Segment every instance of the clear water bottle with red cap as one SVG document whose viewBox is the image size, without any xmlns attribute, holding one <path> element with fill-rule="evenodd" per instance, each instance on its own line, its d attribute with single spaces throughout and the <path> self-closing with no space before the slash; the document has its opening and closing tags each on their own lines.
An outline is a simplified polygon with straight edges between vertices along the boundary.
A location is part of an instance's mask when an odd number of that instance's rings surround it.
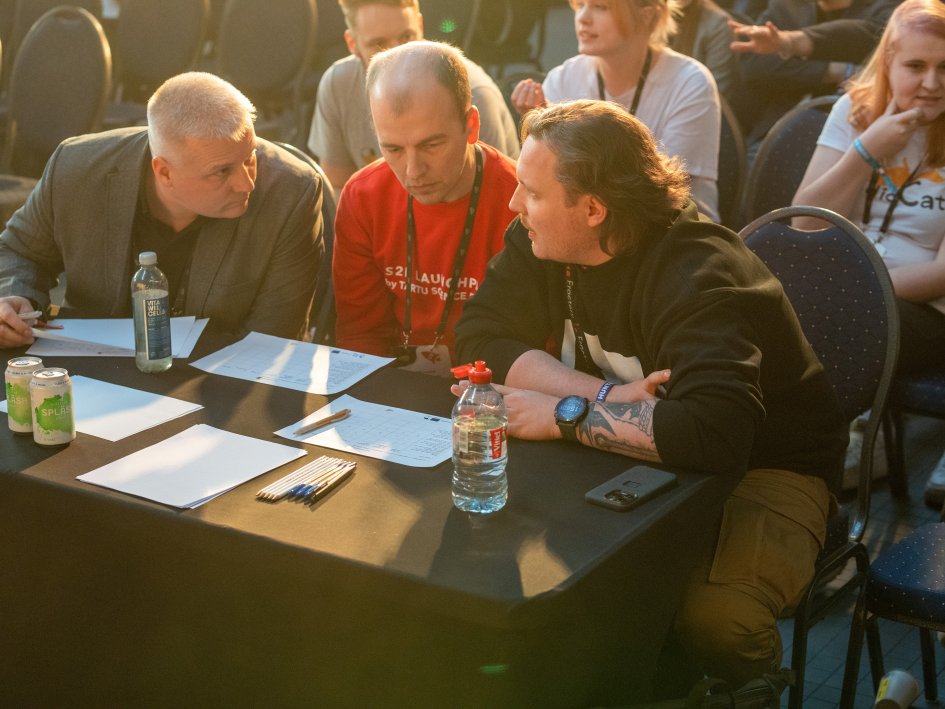
<svg viewBox="0 0 945 709">
<path fill-rule="evenodd" d="M 492 374 L 483 361 L 476 361 L 474 365 L 464 365 L 453 369 L 454 376 L 469 379 L 469 385 L 454 405 L 452 416 L 453 473 L 452 478 L 452 501 L 458 509 L 471 513 L 486 514 L 500 510 L 507 503 L 508 489 L 506 472 L 507 456 L 507 435 L 508 413 L 501 395 L 491 384 Z"/>
</svg>

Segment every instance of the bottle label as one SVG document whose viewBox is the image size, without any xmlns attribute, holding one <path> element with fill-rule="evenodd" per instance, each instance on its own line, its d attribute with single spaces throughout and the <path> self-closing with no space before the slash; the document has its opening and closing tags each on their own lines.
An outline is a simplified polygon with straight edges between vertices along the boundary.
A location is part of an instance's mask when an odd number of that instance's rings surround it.
<svg viewBox="0 0 945 709">
<path fill-rule="evenodd" d="M 497 428 L 489 431 L 488 433 L 491 446 L 491 457 L 495 460 L 503 458 L 505 456 L 506 436 L 506 430 L 503 428 Z"/>
<path fill-rule="evenodd" d="M 145 319 L 145 348 L 148 359 L 153 360 L 163 359 L 171 355 L 171 338 L 169 316 L 169 297 L 165 295 L 158 298 L 144 299 L 143 304 Z"/>
</svg>

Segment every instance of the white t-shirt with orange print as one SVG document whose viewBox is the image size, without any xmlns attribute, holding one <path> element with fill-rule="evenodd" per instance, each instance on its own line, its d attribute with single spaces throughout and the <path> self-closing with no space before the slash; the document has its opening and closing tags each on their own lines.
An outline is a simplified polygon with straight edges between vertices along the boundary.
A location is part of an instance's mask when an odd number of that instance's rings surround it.
<svg viewBox="0 0 945 709">
<path fill-rule="evenodd" d="M 902 197 L 896 206 L 887 232 L 883 234 L 880 230 L 893 199 L 893 195 L 881 177 L 877 175 L 878 185 L 866 223 L 861 222 L 866 201 L 866 192 L 858 199 L 851 220 L 860 225 L 865 235 L 875 244 L 888 267 L 934 260 L 945 235 L 945 169 L 922 167 L 909 179 L 924 157 L 927 139 L 927 129 L 919 128 L 903 151 L 885 162 L 888 176 L 902 192 Z M 860 133 L 847 121 L 851 104 L 849 96 L 843 96 L 835 103 L 817 144 L 840 151 L 846 151 Z M 945 297 L 929 303 L 945 314 Z"/>
</svg>

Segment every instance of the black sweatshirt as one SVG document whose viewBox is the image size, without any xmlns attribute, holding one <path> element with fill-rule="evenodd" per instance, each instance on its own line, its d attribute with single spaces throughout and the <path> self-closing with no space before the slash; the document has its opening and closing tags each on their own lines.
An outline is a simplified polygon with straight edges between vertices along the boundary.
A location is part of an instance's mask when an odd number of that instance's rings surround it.
<svg viewBox="0 0 945 709">
<path fill-rule="evenodd" d="M 618 256 L 599 266 L 574 268 L 575 310 L 590 341 L 601 344 L 593 358 L 604 373 L 627 380 L 626 372 L 639 360 L 637 377 L 665 367 L 673 371 L 664 396 L 654 410 L 654 437 L 661 460 L 669 466 L 718 473 L 741 474 L 753 468 L 773 468 L 822 477 L 832 488 L 841 470 L 848 433 L 832 389 L 779 282 L 731 230 L 700 219 L 691 201 L 666 232 L 649 236 L 632 254 Z M 484 282 L 466 306 L 457 328 L 458 361 L 486 360 L 498 381 L 503 381 L 512 363 L 528 349 L 547 350 L 571 365 L 575 346 L 567 318 L 564 265 L 535 258 L 525 228 L 515 219 L 506 232 L 506 247 L 490 262 Z"/>
</svg>

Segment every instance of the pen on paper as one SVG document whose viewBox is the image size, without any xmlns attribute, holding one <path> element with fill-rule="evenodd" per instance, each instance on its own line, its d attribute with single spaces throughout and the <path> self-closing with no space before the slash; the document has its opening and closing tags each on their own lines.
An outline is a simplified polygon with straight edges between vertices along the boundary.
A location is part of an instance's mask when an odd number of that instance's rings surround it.
<svg viewBox="0 0 945 709">
<path fill-rule="evenodd" d="M 337 412 L 300 427 L 292 434 L 295 436 L 304 435 L 324 426 L 337 422 L 346 418 L 350 415 L 350 409 L 343 409 Z"/>
<path fill-rule="evenodd" d="M 23 313 L 19 313 L 18 315 L 24 322 L 32 320 L 33 322 L 32 327 L 37 327 L 45 329 L 63 329 L 63 326 L 59 325 L 51 325 L 40 319 L 43 315 L 43 311 L 34 311 Z"/>
</svg>

